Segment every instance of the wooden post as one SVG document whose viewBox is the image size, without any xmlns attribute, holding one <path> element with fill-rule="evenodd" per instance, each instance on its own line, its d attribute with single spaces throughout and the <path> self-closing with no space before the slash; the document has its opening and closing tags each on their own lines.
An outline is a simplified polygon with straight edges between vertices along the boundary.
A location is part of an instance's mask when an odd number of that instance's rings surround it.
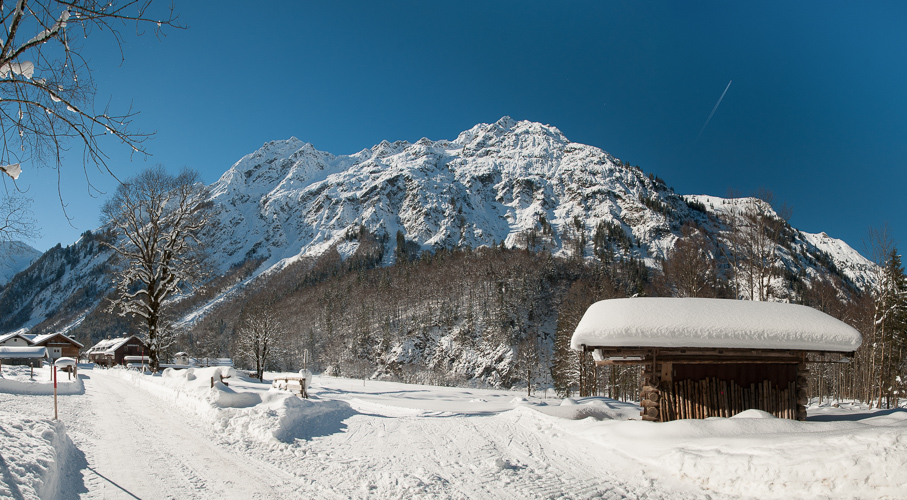
<svg viewBox="0 0 907 500">
<path fill-rule="evenodd" d="M 805 362 L 801 362 L 798 367 L 796 383 L 796 388 L 797 420 L 804 421 L 807 416 L 806 406 L 808 403 L 808 395 L 807 391 L 808 377 L 809 373 Z"/>
<path fill-rule="evenodd" d="M 684 387 L 684 391 L 686 394 L 687 418 L 696 418 L 693 412 L 693 382 L 690 380 L 683 380 Z"/>
</svg>

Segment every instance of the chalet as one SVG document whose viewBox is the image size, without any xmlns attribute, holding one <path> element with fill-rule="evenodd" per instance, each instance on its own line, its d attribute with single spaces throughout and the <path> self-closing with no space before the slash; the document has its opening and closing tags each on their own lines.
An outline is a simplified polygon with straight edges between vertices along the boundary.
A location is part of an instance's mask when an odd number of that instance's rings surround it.
<svg viewBox="0 0 907 500">
<path fill-rule="evenodd" d="M 61 333 L 49 333 L 51 334 L 33 335 L 27 335 L 30 339 L 33 345 L 38 346 L 46 347 L 48 352 L 48 357 L 53 360 L 63 357 L 69 357 L 78 359 L 80 351 L 84 345 Z"/>
<path fill-rule="evenodd" d="M 26 347 L 34 345 L 29 337 L 24 334 L 16 332 L 0 335 L 0 346 L 15 347 Z"/>
<path fill-rule="evenodd" d="M 89 362 L 104 366 L 125 365 L 127 356 L 145 356 L 149 351 L 148 346 L 139 338 L 135 336 L 125 337 L 102 340 L 90 348 L 87 352 Z"/>
<path fill-rule="evenodd" d="M 686 418 L 729 417 L 748 409 L 760 409 L 779 417 L 802 420 L 806 418 L 808 355 L 851 357 L 862 342 L 861 334 L 850 326 L 815 309 L 794 304 L 693 298 L 631 298 L 600 301 L 589 307 L 573 334 L 571 347 L 584 357 L 591 354 L 596 366 L 639 365 L 643 367 L 641 401 L 643 420 L 666 421 Z"/>
</svg>

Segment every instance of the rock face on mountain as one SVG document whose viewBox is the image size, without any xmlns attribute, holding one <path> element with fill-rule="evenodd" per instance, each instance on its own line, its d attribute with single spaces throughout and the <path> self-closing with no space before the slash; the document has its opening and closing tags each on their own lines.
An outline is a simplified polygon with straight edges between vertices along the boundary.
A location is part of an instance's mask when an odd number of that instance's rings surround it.
<svg viewBox="0 0 907 500">
<path fill-rule="evenodd" d="M 23 242 L 17 241 L 0 241 L 0 287 L 9 282 L 12 277 L 19 272 L 25 269 L 35 261 L 42 253 Z"/>
<path fill-rule="evenodd" d="M 204 235 L 215 268 L 223 273 L 246 261 L 262 261 L 253 275 L 284 267 L 303 256 L 320 254 L 334 247 L 344 259 L 355 252 L 359 242 L 348 235 L 367 229 L 383 246 L 383 265 L 392 263 L 402 247 L 408 252 L 430 252 L 440 248 L 504 245 L 593 258 L 618 251 L 615 241 L 621 241 L 623 254 L 633 255 L 654 268 L 678 239 L 683 223 L 695 222 L 715 239 L 727 229 L 720 217 L 733 205 L 748 201 L 676 194 L 653 174 L 648 175 L 597 148 L 570 142 L 556 127 L 506 117 L 492 124 L 479 124 L 452 140 L 382 143 L 352 155 L 334 156 L 295 138 L 270 142 L 238 161 L 209 187 L 214 220 Z M 93 307 L 107 290 L 99 274 L 110 257 L 92 238 L 84 238 L 67 249 L 54 249 L 0 291 L 0 331 L 38 324 L 81 293 L 78 303 Z M 873 281 L 873 265 L 840 240 L 791 230 L 792 237 L 779 252 L 780 262 L 790 273 L 808 278 L 831 268 L 859 288 Z M 609 233 L 608 244 L 596 235 Z"/>
</svg>

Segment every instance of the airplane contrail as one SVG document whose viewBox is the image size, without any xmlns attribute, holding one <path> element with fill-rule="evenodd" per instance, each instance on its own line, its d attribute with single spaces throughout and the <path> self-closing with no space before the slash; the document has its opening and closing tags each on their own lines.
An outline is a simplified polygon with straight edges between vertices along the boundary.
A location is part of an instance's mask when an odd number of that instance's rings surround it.
<svg viewBox="0 0 907 500">
<path fill-rule="evenodd" d="M 707 126 L 712 117 L 720 104 L 731 84 L 732 80 L 731 79 L 718 100 L 712 110 L 704 124 L 697 135 L 696 140 L 697 141 Z"/>
</svg>

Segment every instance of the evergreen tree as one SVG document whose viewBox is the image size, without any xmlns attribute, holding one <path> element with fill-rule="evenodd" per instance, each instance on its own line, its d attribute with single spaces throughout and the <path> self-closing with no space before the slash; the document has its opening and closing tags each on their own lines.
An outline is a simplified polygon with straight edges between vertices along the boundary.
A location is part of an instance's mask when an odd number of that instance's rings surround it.
<svg viewBox="0 0 907 500">
<path fill-rule="evenodd" d="M 905 323 L 907 312 L 907 279 L 904 274 L 904 268 L 895 248 L 891 248 L 881 271 L 880 281 L 875 298 L 875 310 L 874 323 L 880 358 L 878 369 L 879 390 L 877 406 L 881 406 L 883 397 L 887 395 L 889 405 L 895 384 L 902 371 L 902 354 L 905 338 Z"/>
</svg>

